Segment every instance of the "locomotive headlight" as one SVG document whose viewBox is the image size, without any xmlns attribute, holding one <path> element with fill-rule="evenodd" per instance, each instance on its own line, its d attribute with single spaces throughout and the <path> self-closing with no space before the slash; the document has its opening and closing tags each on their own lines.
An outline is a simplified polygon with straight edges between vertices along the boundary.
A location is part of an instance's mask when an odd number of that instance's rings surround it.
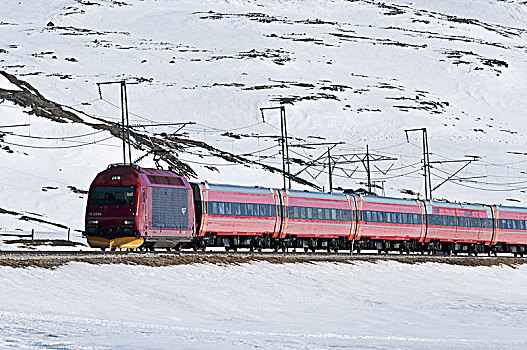
<svg viewBox="0 0 527 350">
<path fill-rule="evenodd" d="M 98 224 L 98 220 L 88 220 L 88 224 L 97 225 Z"/>
<path fill-rule="evenodd" d="M 125 220 L 124 223 L 126 225 L 134 225 L 135 223 L 135 221 L 133 220 Z"/>
</svg>

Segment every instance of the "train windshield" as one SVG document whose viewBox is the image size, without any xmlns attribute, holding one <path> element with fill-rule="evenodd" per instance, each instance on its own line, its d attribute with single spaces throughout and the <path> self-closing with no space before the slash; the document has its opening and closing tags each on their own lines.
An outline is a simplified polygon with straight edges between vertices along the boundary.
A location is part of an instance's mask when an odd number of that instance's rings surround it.
<svg viewBox="0 0 527 350">
<path fill-rule="evenodd" d="M 94 187 L 92 196 L 90 204 L 95 205 L 134 205 L 135 191 L 135 187 L 133 186 L 126 187 L 108 186 L 98 186 Z"/>
</svg>

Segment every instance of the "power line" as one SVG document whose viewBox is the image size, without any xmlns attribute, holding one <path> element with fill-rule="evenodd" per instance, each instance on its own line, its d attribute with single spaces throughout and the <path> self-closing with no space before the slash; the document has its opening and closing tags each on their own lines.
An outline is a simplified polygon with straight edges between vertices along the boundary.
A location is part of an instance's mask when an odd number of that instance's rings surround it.
<svg viewBox="0 0 527 350">
<path fill-rule="evenodd" d="M 56 140 L 61 140 L 79 138 L 90 136 L 92 136 L 103 132 L 107 130 L 101 130 L 94 132 L 85 134 L 72 136 L 58 137 L 45 137 L 33 136 L 17 134 L 13 133 L 9 133 L 9 136 L 13 136 L 27 138 L 35 139 Z"/>
<path fill-rule="evenodd" d="M 101 142 L 105 141 L 111 138 L 113 138 L 113 136 L 112 136 L 96 141 L 75 145 L 65 146 L 37 146 L 27 145 L 12 143 L 5 141 L 1 142 L 9 145 L 27 148 L 40 149 L 65 149 L 81 147 L 91 145 L 97 144 Z M 106 146 L 111 146 L 113 147 L 115 145 L 108 145 Z"/>
</svg>

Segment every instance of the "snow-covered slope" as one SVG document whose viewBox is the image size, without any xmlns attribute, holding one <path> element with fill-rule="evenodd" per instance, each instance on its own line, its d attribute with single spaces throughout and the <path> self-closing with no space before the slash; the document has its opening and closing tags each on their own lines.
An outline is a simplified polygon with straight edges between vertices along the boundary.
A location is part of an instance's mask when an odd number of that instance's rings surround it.
<svg viewBox="0 0 527 350">
<path fill-rule="evenodd" d="M 527 327 L 525 290 L 527 286 L 526 267 L 468 267 L 437 264 L 408 265 L 392 262 L 381 263 L 335 264 L 281 264 L 259 263 L 235 266 L 195 265 L 161 268 L 115 265 L 98 266 L 76 263 L 61 267 L 57 270 L 0 268 L 0 347 L 68 349 L 158 349 L 167 348 L 190 349 L 330 349 L 524 349 L 527 341 Z"/>
<path fill-rule="evenodd" d="M 92 116 L 115 122 L 120 118 L 119 86 L 103 85 L 101 100 L 95 83 L 127 79 L 132 123 L 197 122 L 182 129 L 189 139 L 205 142 L 219 149 L 281 168 L 276 140 L 268 137 L 279 135 L 279 114 L 268 110 L 263 124 L 259 108 L 286 103 L 289 135 L 313 142 L 347 142 L 331 150 L 334 156 L 365 151 L 367 143 L 372 151 L 398 160 L 375 163 L 373 180 L 385 180 L 386 195 L 400 196 L 402 190 L 424 193 L 420 173 L 421 141 L 416 132 L 407 144 L 404 129 L 428 127 L 432 160 L 461 159 L 470 154 L 482 157 L 457 175 L 477 182 L 450 182 L 437 189 L 434 197 L 465 201 L 526 204 L 527 178 L 525 173 L 527 88 L 527 6 L 524 1 L 379 1 L 369 0 L 345 1 L 308 0 L 304 1 L 255 0 L 251 1 L 85 1 L 55 0 L 38 3 L 4 0 L 0 14 L 0 69 L 26 81 L 48 99 L 87 113 L 77 115 L 89 123 Z M 15 153 L 0 152 L 0 208 L 44 215 L 46 219 L 81 229 L 85 197 L 67 188 L 86 189 L 94 175 L 111 162 L 121 162 L 120 141 L 106 131 L 71 139 L 35 139 L 22 136 L 63 138 L 88 134 L 98 131 L 79 123 L 59 123 L 24 113 L 24 109 L 9 101 L 0 99 L 1 125 L 30 123 L 30 127 L 2 129 L 15 135 L 4 135 L 2 145 Z M 263 170 L 261 165 L 234 165 L 198 146 L 175 152 L 195 170 L 197 179 L 281 187 L 281 175 Z M 362 166 L 345 165 L 349 179 L 342 170 L 335 170 L 334 187 L 358 188 L 366 179 Z M 456 171 L 463 163 L 434 164 L 434 185 Z M 291 156 L 304 161 L 318 157 L 327 149 L 323 146 L 308 150 L 293 147 Z M 327 188 L 327 167 L 299 174 L 305 179 Z M 135 130 L 150 133 L 174 133 L 178 127 L 161 126 Z M 2 214 L 0 227 L 21 228 L 19 221 Z M 85 145 L 77 148 L 39 149 L 20 146 L 57 147 L 71 146 L 74 141 Z M 148 156 L 139 165 L 153 166 L 153 156 Z M 146 151 L 133 150 L 133 159 L 142 156 Z M 293 163 L 293 174 L 304 167 Z M 3 78 L 0 89 L 11 88 Z"/>
</svg>

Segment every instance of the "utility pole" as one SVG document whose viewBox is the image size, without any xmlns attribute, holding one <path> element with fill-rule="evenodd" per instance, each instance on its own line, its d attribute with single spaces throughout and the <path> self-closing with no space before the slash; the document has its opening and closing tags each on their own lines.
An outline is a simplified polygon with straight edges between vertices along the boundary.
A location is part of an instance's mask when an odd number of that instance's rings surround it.
<svg viewBox="0 0 527 350">
<path fill-rule="evenodd" d="M 423 151 L 423 169 L 425 193 L 425 200 L 432 200 L 432 192 L 431 177 L 430 170 L 429 151 L 428 147 L 427 128 L 418 128 L 416 129 L 409 129 L 405 130 L 406 138 L 409 143 L 408 132 L 418 131 L 422 131 L 423 147 L 422 145 Z"/>
<path fill-rule="evenodd" d="M 96 83 L 98 87 L 100 99 L 102 99 L 101 85 L 120 84 L 121 92 L 121 116 L 122 118 L 121 129 L 123 144 L 123 161 L 124 165 L 127 165 L 127 147 L 128 149 L 128 162 L 131 166 L 132 164 L 131 152 L 130 133 L 128 109 L 126 83 L 125 79 L 120 81 L 100 82 Z M 126 133 L 125 130 L 125 121 L 126 123 Z"/>
<path fill-rule="evenodd" d="M 328 164 L 329 182 L 329 193 L 332 193 L 332 166 L 331 157 L 330 150 L 331 152 L 331 147 L 328 147 Z"/>
<path fill-rule="evenodd" d="M 284 191 L 287 189 L 286 174 L 288 179 L 288 188 L 291 189 L 291 176 L 290 172 L 289 151 L 287 130 L 286 119 L 285 106 L 278 106 L 274 107 L 264 107 L 260 108 L 261 113 L 263 122 L 265 123 L 264 110 L 273 110 L 280 109 L 281 127 L 281 136 L 280 141 L 282 152 L 283 178 L 283 187 Z"/>
<path fill-rule="evenodd" d="M 369 193 L 371 193 L 371 174 L 370 170 L 369 153 L 369 145 L 367 145 L 366 148 L 366 156 L 367 172 L 368 190 Z"/>
</svg>

